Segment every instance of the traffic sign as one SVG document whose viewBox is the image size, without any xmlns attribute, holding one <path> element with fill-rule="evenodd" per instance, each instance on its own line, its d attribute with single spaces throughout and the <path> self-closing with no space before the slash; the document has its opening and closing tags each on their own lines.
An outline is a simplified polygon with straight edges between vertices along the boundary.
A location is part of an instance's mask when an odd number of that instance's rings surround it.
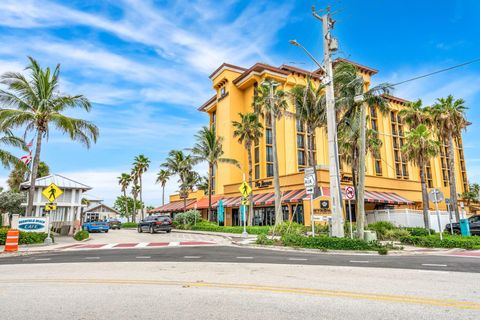
<svg viewBox="0 0 480 320">
<path fill-rule="evenodd" d="M 347 186 L 345 189 L 345 195 L 348 200 L 352 200 L 355 199 L 355 190 L 353 186 Z"/>
<path fill-rule="evenodd" d="M 444 196 L 443 192 L 442 192 L 438 189 L 431 189 L 429 192 L 429 200 L 434 203 L 439 203 L 443 201 L 444 200 Z"/>
<path fill-rule="evenodd" d="M 315 191 L 315 189 L 312 185 L 312 187 L 307 187 L 306 190 L 306 194 L 309 195 L 313 195 Z"/>
<path fill-rule="evenodd" d="M 240 185 L 239 190 L 240 192 L 243 196 L 245 199 L 252 191 L 251 187 L 245 182 L 247 181 L 242 181 L 244 182 Z"/>
<path fill-rule="evenodd" d="M 58 198 L 63 192 L 60 188 L 53 183 L 52 183 L 42 191 L 42 195 L 47 198 L 50 202 L 52 202 Z"/>
<path fill-rule="evenodd" d="M 245 206 L 249 204 L 249 203 L 248 199 L 242 199 L 241 204 Z"/>
<path fill-rule="evenodd" d="M 56 203 L 46 203 L 45 206 L 45 211 L 51 211 L 56 210 L 56 206 L 57 207 Z"/>
</svg>

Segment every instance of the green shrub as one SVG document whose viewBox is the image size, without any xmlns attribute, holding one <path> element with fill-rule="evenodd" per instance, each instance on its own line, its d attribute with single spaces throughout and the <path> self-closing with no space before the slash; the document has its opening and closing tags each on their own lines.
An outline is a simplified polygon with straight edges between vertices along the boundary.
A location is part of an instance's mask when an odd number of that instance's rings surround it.
<svg viewBox="0 0 480 320">
<path fill-rule="evenodd" d="M 47 233 L 29 232 L 20 232 L 19 239 L 19 243 L 20 245 L 27 244 L 34 244 L 43 243 L 47 236 Z M 5 228 L 1 228 L 3 229 L 0 229 L 0 245 L 4 245 L 6 239 L 7 233 L 9 229 Z M 51 235 L 53 241 L 54 238 L 53 235 Z"/>
<path fill-rule="evenodd" d="M 451 248 L 476 249 L 480 249 L 480 237 L 464 237 L 460 236 L 444 234 L 443 236 L 443 240 L 440 240 L 438 233 L 437 235 L 425 236 L 412 236 L 402 237 L 400 240 L 402 243 L 420 247 L 441 248 Z"/>
<path fill-rule="evenodd" d="M 428 229 L 420 227 L 408 227 L 404 229 L 406 230 L 413 236 L 429 236 Z M 433 234 L 437 233 L 434 231 L 436 230 L 431 229 L 430 228 L 430 233 Z"/>
<path fill-rule="evenodd" d="M 190 210 L 188 211 L 176 214 L 174 220 L 178 222 L 180 224 L 193 224 L 197 223 L 202 220 L 201 217 L 200 212 L 197 210 Z"/>
<path fill-rule="evenodd" d="M 182 229 L 189 230 L 201 231 L 218 232 L 231 233 L 235 233 L 239 234 L 243 232 L 243 226 L 219 226 L 215 223 L 210 222 L 206 221 L 201 221 L 194 225 L 183 225 Z M 247 233 L 252 234 L 267 234 L 269 230 L 270 226 L 246 226 Z"/>
<path fill-rule="evenodd" d="M 381 248 L 380 248 L 377 250 L 378 254 L 383 255 L 387 255 L 388 253 L 388 249 L 384 247 L 383 247 Z"/>
<path fill-rule="evenodd" d="M 257 236 L 256 244 L 265 245 L 273 245 L 274 243 L 274 241 L 273 240 L 268 238 L 267 235 L 263 234 Z"/>
<path fill-rule="evenodd" d="M 78 232 L 72 237 L 76 240 L 79 241 L 81 241 L 85 239 L 89 238 L 89 232 L 84 230 Z"/>
<path fill-rule="evenodd" d="M 282 237 L 282 241 L 285 246 L 299 247 L 306 248 L 326 249 L 337 250 L 371 250 L 376 251 L 383 247 L 381 244 L 376 241 L 368 242 L 360 239 L 340 238 L 321 236 L 309 237 L 297 235 L 286 235 Z"/>
<path fill-rule="evenodd" d="M 134 222 L 125 222 L 127 223 L 122 223 L 121 226 L 121 228 L 137 228 L 138 224 Z"/>
<path fill-rule="evenodd" d="M 329 228 L 328 224 L 324 223 L 315 223 L 315 231 L 316 235 L 318 233 L 328 234 L 329 230 Z M 311 227 L 310 228 L 311 230 Z"/>
<path fill-rule="evenodd" d="M 383 239 L 381 240 L 400 240 L 401 238 L 410 236 L 410 234 L 407 230 L 403 229 L 393 229 L 389 230 L 385 230 L 385 231 L 383 235 Z"/>
<path fill-rule="evenodd" d="M 173 228 L 178 228 L 179 224 L 178 221 L 173 220 L 172 223 Z"/>
<path fill-rule="evenodd" d="M 286 221 L 279 225 L 275 226 L 271 226 L 269 229 L 269 234 L 273 234 L 274 231 L 275 235 L 279 235 L 282 236 L 287 234 L 291 234 L 302 235 L 306 233 L 306 228 L 304 225 L 293 222 L 293 223 Z"/>
<path fill-rule="evenodd" d="M 385 221 L 380 221 L 375 223 L 369 224 L 366 228 L 366 229 L 374 231 L 377 233 L 377 237 L 379 240 L 383 240 L 385 236 L 386 231 L 389 230 L 397 229 L 397 227 L 393 224 L 389 222 Z"/>
</svg>

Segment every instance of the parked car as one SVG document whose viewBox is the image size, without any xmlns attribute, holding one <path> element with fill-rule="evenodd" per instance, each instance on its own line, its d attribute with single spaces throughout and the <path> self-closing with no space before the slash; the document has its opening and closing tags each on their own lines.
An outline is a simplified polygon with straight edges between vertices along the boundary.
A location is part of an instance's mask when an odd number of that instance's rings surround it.
<svg viewBox="0 0 480 320">
<path fill-rule="evenodd" d="M 110 220 L 108 222 L 110 229 L 121 229 L 121 223 L 122 225 L 121 221 L 114 219 Z"/>
<path fill-rule="evenodd" d="M 472 235 L 480 235 L 480 215 L 475 215 L 468 218 L 469 223 L 470 231 Z M 453 232 L 456 234 L 460 234 L 461 232 L 459 223 L 452 223 Z M 445 232 L 451 233 L 450 232 L 450 224 L 446 224 L 445 228 Z"/>
<path fill-rule="evenodd" d="M 95 232 L 95 231 L 108 233 L 108 232 L 110 228 L 108 222 L 104 221 L 93 221 L 89 220 L 91 221 L 86 221 L 82 226 L 82 230 L 85 230 L 89 232 L 90 233 Z"/>
<path fill-rule="evenodd" d="M 139 221 L 137 229 L 139 233 L 143 232 L 147 232 L 154 233 L 158 231 L 165 231 L 168 233 L 170 233 L 173 227 L 172 224 L 172 220 L 169 216 L 161 215 L 152 215 L 147 217 L 143 220 Z"/>
</svg>

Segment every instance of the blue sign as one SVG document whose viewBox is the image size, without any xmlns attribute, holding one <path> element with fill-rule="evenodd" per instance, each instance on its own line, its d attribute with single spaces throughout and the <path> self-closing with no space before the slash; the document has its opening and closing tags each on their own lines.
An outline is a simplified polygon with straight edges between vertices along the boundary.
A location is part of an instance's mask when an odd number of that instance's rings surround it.
<svg viewBox="0 0 480 320">
<path fill-rule="evenodd" d="M 241 217 L 241 222 L 243 223 L 245 220 L 246 211 L 246 207 L 245 205 L 241 205 L 240 207 Z"/>
<path fill-rule="evenodd" d="M 26 232 L 45 232 L 46 230 L 46 218 L 19 218 L 18 224 L 19 223 L 18 227 L 19 231 Z"/>
<path fill-rule="evenodd" d="M 221 200 L 219 200 L 217 205 L 217 209 L 218 219 L 219 223 L 223 223 L 224 221 L 224 210 L 223 201 Z"/>
</svg>

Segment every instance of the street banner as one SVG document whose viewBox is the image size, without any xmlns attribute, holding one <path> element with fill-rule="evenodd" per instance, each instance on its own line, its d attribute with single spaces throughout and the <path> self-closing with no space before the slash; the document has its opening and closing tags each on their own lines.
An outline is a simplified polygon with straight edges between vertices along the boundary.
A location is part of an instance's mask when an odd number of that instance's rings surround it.
<svg viewBox="0 0 480 320">
<path fill-rule="evenodd" d="M 46 230 L 46 218 L 37 218 L 31 217 L 29 218 L 19 218 L 18 224 L 18 229 L 23 232 L 45 232 Z"/>
<path fill-rule="evenodd" d="M 221 200 L 219 200 L 217 206 L 217 211 L 218 219 L 219 223 L 223 223 L 224 221 L 224 210 L 223 201 Z"/>
</svg>

